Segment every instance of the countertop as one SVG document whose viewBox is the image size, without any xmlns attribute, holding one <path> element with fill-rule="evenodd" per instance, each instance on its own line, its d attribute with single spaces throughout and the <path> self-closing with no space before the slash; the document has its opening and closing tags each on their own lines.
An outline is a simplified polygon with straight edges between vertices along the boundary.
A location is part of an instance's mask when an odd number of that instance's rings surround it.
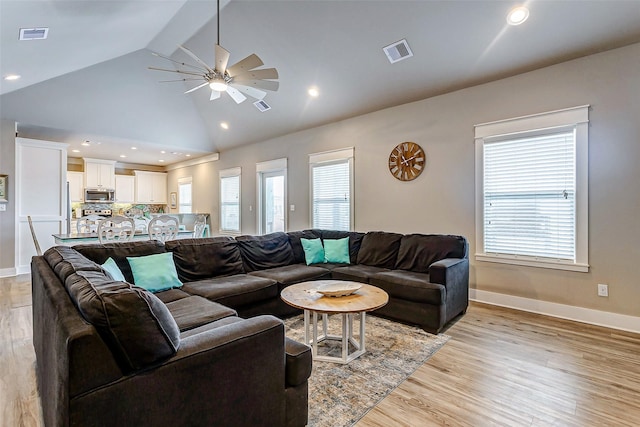
<svg viewBox="0 0 640 427">
<path fill-rule="evenodd" d="M 99 241 L 98 237 L 96 233 L 72 233 L 70 234 L 53 234 L 54 239 L 56 244 L 61 245 L 72 245 L 86 243 L 94 243 Z M 190 238 L 193 234 L 193 230 L 182 230 L 178 232 L 178 238 Z M 146 233 L 135 233 L 133 240 L 148 240 L 150 236 Z"/>
</svg>

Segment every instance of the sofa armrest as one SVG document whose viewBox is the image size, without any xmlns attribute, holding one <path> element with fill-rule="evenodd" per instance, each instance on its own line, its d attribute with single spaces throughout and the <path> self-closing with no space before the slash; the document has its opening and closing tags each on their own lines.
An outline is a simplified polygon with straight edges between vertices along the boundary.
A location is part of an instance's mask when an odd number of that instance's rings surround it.
<svg viewBox="0 0 640 427">
<path fill-rule="evenodd" d="M 429 271 L 430 282 L 444 285 L 446 287 L 451 284 L 460 283 L 466 283 L 468 288 L 469 266 L 469 260 L 465 258 L 446 258 L 430 264 Z"/>
<path fill-rule="evenodd" d="M 309 346 L 289 338 L 285 338 L 286 364 L 286 385 L 295 387 L 307 381 L 311 374 L 312 366 L 312 360 L 311 349 Z"/>
</svg>

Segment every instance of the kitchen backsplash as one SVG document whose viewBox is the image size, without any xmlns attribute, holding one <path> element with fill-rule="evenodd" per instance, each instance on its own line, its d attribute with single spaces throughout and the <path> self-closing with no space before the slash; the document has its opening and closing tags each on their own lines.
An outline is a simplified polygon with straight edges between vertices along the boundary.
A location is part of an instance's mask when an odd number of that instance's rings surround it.
<svg viewBox="0 0 640 427">
<path fill-rule="evenodd" d="M 101 204 L 97 203 L 84 203 L 79 202 L 75 203 L 72 203 L 72 217 L 76 219 L 76 214 L 77 210 L 92 209 L 98 210 L 103 209 L 111 209 L 113 215 L 119 215 L 130 216 L 163 213 L 168 212 L 167 206 L 160 204 L 133 204 L 105 203 Z"/>
</svg>

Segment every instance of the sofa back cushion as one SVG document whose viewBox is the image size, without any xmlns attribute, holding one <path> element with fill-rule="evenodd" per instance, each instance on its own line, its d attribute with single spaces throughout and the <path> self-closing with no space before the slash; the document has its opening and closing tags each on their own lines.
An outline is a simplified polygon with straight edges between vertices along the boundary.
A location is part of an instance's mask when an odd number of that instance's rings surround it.
<svg viewBox="0 0 640 427">
<path fill-rule="evenodd" d="M 93 271 L 102 272 L 102 267 L 92 260 L 88 259 L 71 247 L 61 246 L 55 246 L 48 249 L 43 255 L 48 264 L 54 271 L 63 284 L 66 278 L 77 271 Z"/>
<path fill-rule="evenodd" d="M 172 253 L 179 279 L 184 282 L 195 281 L 220 276 L 226 276 L 245 273 L 238 243 L 231 237 L 215 237 L 209 238 L 180 239 L 167 241 L 164 247 Z"/>
<path fill-rule="evenodd" d="M 302 230 L 298 231 L 293 231 L 287 233 L 290 245 L 292 249 L 294 259 L 293 263 L 298 264 L 304 264 L 306 261 L 305 254 L 302 246 L 301 239 L 306 239 L 310 240 L 320 238 L 321 236 L 319 230 Z"/>
<path fill-rule="evenodd" d="M 86 320 L 95 327 L 112 351 L 122 370 L 126 373 L 141 369 L 159 362 L 175 354 L 180 344 L 180 331 L 168 308 L 152 293 L 124 282 L 113 281 L 109 276 L 97 271 L 78 271 L 67 277 L 64 283 L 67 290 L 78 310 Z"/>
<path fill-rule="evenodd" d="M 77 245 L 72 247 L 87 258 L 98 264 L 103 264 L 108 258 L 112 258 L 120 269 L 126 279 L 130 283 L 134 283 L 134 280 L 129 262 L 127 261 L 127 257 L 134 257 L 165 253 L 166 251 L 164 244 L 156 240 L 145 240 L 141 241 L 135 241 L 115 243 Z"/>
<path fill-rule="evenodd" d="M 395 267 L 402 234 L 376 231 L 366 233 L 363 238 L 357 258 L 357 263 L 372 266 L 391 269 Z"/>
<path fill-rule="evenodd" d="M 322 239 L 333 240 L 341 239 L 349 236 L 349 256 L 351 264 L 355 264 L 358 259 L 358 253 L 361 247 L 363 237 L 364 237 L 366 233 L 350 231 L 328 230 L 318 230 Z"/>
<path fill-rule="evenodd" d="M 428 273 L 430 265 L 437 261 L 448 258 L 463 258 L 467 256 L 466 251 L 466 240 L 463 236 L 445 235 L 435 235 L 409 234 L 402 237 L 395 268 L 405 270 L 424 273 Z"/>
<path fill-rule="evenodd" d="M 261 236 L 255 236 L 245 235 L 236 237 L 237 242 L 242 256 L 244 267 L 247 272 L 285 266 L 294 263 L 294 254 L 287 235 L 283 232 L 277 232 Z"/>
</svg>

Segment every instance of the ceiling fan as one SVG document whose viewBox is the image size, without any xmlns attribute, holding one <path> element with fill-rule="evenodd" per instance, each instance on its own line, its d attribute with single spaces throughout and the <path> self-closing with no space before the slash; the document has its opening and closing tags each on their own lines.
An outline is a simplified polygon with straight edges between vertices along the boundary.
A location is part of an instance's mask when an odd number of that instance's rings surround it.
<svg viewBox="0 0 640 427">
<path fill-rule="evenodd" d="M 227 67 L 230 53 L 220 45 L 220 1 L 217 0 L 217 42 L 215 46 L 215 66 L 211 67 L 202 60 L 186 47 L 179 45 L 178 47 L 197 63 L 196 65 L 180 62 L 154 52 L 154 55 L 188 68 L 189 69 L 168 69 L 152 67 L 147 67 L 153 70 L 177 73 L 186 76 L 182 79 L 163 81 L 164 82 L 189 81 L 201 81 L 202 83 L 186 91 L 185 94 L 193 92 L 208 85 L 211 90 L 210 101 L 221 97 L 222 92 L 226 92 L 238 104 L 246 100 L 247 95 L 259 100 L 263 99 L 267 95 L 264 90 L 277 91 L 280 84 L 274 79 L 278 79 L 278 71 L 274 68 L 256 69 L 264 64 L 256 54 L 252 54 L 233 65 Z"/>
</svg>

